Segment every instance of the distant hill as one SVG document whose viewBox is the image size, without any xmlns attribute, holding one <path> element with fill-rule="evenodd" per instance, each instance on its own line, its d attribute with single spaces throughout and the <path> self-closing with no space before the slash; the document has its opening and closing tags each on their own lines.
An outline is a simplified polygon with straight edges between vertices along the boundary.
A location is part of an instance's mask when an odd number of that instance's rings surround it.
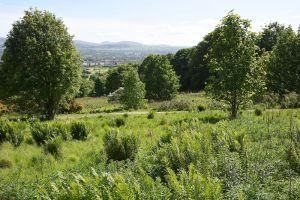
<svg viewBox="0 0 300 200">
<path fill-rule="evenodd" d="M 147 45 L 136 42 L 130 41 L 110 42 L 108 41 L 100 43 L 92 43 L 78 40 L 74 40 L 75 44 L 77 48 L 82 55 L 84 59 L 85 63 L 83 64 L 92 66 L 96 65 L 100 65 L 111 66 L 116 64 L 132 62 L 141 62 L 147 55 L 152 54 L 163 54 L 174 53 L 184 47 L 180 47 L 165 45 Z"/>
<path fill-rule="evenodd" d="M 101 65 L 104 66 L 110 66 L 122 63 L 135 62 L 141 62 L 147 55 L 152 54 L 163 54 L 174 53 L 184 47 L 180 47 L 165 45 L 146 45 L 141 43 L 130 41 L 110 42 L 108 41 L 100 43 L 93 43 L 79 40 L 75 40 L 74 42 L 78 50 L 81 54 L 84 61 L 84 65 L 89 66 Z M 4 42 L 6 38 L 0 37 L 0 56 L 2 55 Z"/>
</svg>

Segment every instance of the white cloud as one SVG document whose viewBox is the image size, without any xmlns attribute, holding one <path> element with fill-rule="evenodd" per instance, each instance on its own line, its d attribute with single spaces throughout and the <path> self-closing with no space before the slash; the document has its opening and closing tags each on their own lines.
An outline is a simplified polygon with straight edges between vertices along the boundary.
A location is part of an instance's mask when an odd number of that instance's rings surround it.
<svg viewBox="0 0 300 200">
<path fill-rule="evenodd" d="M 92 42 L 113 41 L 129 40 L 141 42 L 147 44 L 167 44 L 174 45 L 191 46 L 197 44 L 202 38 L 205 35 L 209 32 L 214 28 L 218 21 L 211 19 L 207 19 L 195 22 L 183 22 L 176 24 L 149 24 L 133 22 L 121 21 L 100 20 L 88 19 L 84 19 L 64 18 L 64 22 L 69 28 L 70 33 L 75 35 L 76 39 L 84 40 Z"/>
</svg>

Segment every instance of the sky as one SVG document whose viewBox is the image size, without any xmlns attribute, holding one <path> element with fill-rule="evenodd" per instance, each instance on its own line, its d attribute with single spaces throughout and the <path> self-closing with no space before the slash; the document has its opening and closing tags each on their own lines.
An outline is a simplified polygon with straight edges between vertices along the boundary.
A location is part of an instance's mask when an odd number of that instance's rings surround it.
<svg viewBox="0 0 300 200">
<path fill-rule="evenodd" d="M 244 18 L 251 20 L 253 31 L 259 31 L 268 23 L 276 21 L 286 25 L 292 25 L 295 31 L 300 24 L 300 0 L 211 0 L 207 1 L 201 0 L 22 0 L 0 0 L 0 36 L 6 37 L 14 22 L 20 19 L 24 14 L 24 10 L 27 10 L 31 7 L 55 13 L 57 17 L 62 18 L 70 33 L 75 36 L 75 39 L 99 43 L 105 41 L 134 41 L 146 44 L 164 44 L 180 46 L 193 46 L 200 42 L 205 35 L 211 31 L 229 11 L 233 10 Z"/>
</svg>

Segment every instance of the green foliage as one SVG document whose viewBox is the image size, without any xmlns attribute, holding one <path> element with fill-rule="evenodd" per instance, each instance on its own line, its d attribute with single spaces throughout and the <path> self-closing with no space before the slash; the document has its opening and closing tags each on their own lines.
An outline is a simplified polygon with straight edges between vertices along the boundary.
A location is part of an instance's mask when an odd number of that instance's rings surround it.
<svg viewBox="0 0 300 200">
<path fill-rule="evenodd" d="M 12 126 L 9 122 L 2 120 L 0 120 L 0 144 L 3 142 L 9 142 L 15 147 L 16 147 L 20 146 L 24 139 L 24 135 L 22 131 L 18 130 Z"/>
<path fill-rule="evenodd" d="M 188 74 L 189 86 L 189 91 L 199 91 L 204 89 L 209 78 L 211 74 L 210 75 L 209 68 L 209 61 L 207 57 L 210 53 L 212 46 L 213 39 L 212 34 L 213 33 L 208 33 L 204 38 L 193 50 L 190 55 L 189 68 Z"/>
<path fill-rule="evenodd" d="M 91 96 L 93 92 L 94 88 L 94 83 L 93 81 L 88 79 L 82 78 L 81 81 L 80 87 L 78 92 L 77 97 L 82 97 Z"/>
<path fill-rule="evenodd" d="M 22 112 L 33 114 L 43 114 L 45 119 L 53 119 L 61 104 L 75 95 L 79 85 L 81 69 L 81 61 L 80 56 L 77 52 L 73 42 L 73 37 L 69 35 L 66 28 L 61 19 L 56 18 L 54 14 L 46 11 L 40 11 L 35 9 L 31 9 L 25 12 L 25 16 L 20 20 L 14 23 L 5 43 L 5 48 L 2 58 L 3 62 L 0 73 L 4 75 L 1 85 L 3 98 L 8 98 L 16 104 Z"/>
<path fill-rule="evenodd" d="M 7 168 L 11 168 L 12 166 L 12 162 L 9 160 L 4 159 L 0 159 L 0 169 Z"/>
<path fill-rule="evenodd" d="M 94 81 L 94 95 L 97 97 L 104 96 L 102 95 L 106 94 L 106 87 L 105 89 L 106 81 L 106 77 L 102 76 L 99 76 L 95 78 Z"/>
<path fill-rule="evenodd" d="M 169 100 L 175 97 L 178 91 L 179 87 L 179 80 L 169 61 L 167 57 L 162 55 L 151 55 L 146 57 L 140 67 L 139 71 L 141 79 L 145 84 L 146 94 L 146 99 L 159 100 Z"/>
<path fill-rule="evenodd" d="M 51 125 L 47 123 L 41 123 L 37 122 L 39 123 L 33 123 L 30 127 L 32 137 L 34 140 L 38 145 L 42 145 L 46 143 L 48 141 L 57 137 L 61 137 L 62 139 L 66 140 L 69 138 L 67 129 L 61 124 L 53 124 Z"/>
<path fill-rule="evenodd" d="M 260 51 L 264 52 L 265 51 L 272 51 L 276 44 L 281 33 L 284 31 L 285 27 L 277 22 L 273 22 L 264 27 L 262 32 L 259 35 L 258 45 L 260 49 Z"/>
<path fill-rule="evenodd" d="M 190 68 L 189 62 L 193 49 L 191 48 L 187 49 L 182 49 L 176 52 L 176 53 L 172 59 L 171 58 L 171 63 L 177 75 L 180 79 L 180 91 L 192 91 L 191 84 L 193 83 L 190 83 L 192 78 L 193 74 L 190 73 Z"/>
<path fill-rule="evenodd" d="M 208 91 L 212 94 L 213 98 L 226 101 L 230 106 L 230 113 L 232 118 L 236 117 L 240 105 L 246 101 L 252 94 L 255 91 L 254 86 L 259 87 L 256 74 L 261 70 L 259 65 L 256 65 L 256 48 L 254 35 L 249 31 L 250 25 L 249 21 L 241 19 L 239 16 L 230 12 L 227 16 L 223 18 L 222 23 L 217 27 L 213 33 L 212 40 L 213 41 L 212 46 L 211 53 L 209 56 L 209 64 L 212 75 L 209 85 Z"/>
<path fill-rule="evenodd" d="M 152 111 L 151 110 L 147 116 L 147 119 L 154 119 L 155 115 L 156 114 Z"/>
<path fill-rule="evenodd" d="M 127 72 L 126 73 L 124 79 L 124 89 L 122 94 L 120 98 L 120 102 L 123 104 L 126 109 L 137 109 L 143 106 L 144 102 L 145 94 L 145 88 L 144 84 L 140 81 L 137 71 L 135 69 L 131 69 Z"/>
<path fill-rule="evenodd" d="M 205 111 L 206 108 L 202 105 L 198 105 L 197 108 L 198 111 L 200 112 Z"/>
<path fill-rule="evenodd" d="M 109 160 L 113 160 L 118 161 L 130 159 L 128 160 L 134 160 L 135 157 L 139 147 L 139 140 L 136 136 L 132 134 L 128 135 L 120 135 L 119 131 L 115 130 L 110 130 L 112 131 L 109 131 L 105 134 L 103 139 L 104 143 L 104 151 L 105 151 L 107 155 Z"/>
<path fill-rule="evenodd" d="M 126 65 L 119 65 L 109 70 L 108 73 L 106 80 L 106 86 L 105 84 L 106 92 L 107 94 L 111 93 L 124 86 L 124 80 L 126 72 L 130 70 L 136 66 L 130 65 L 132 64 L 128 64 Z"/>
<path fill-rule="evenodd" d="M 207 177 L 203 175 L 192 165 L 189 165 L 188 171 L 182 170 L 177 176 L 172 170 L 168 170 L 167 183 L 172 192 L 171 199 L 188 199 L 209 200 L 213 200 L 222 199 L 223 195 L 222 196 L 221 186 L 220 182 L 216 179 Z"/>
<path fill-rule="evenodd" d="M 83 122 L 75 122 L 71 124 L 71 135 L 73 139 L 78 140 L 86 140 L 88 136 L 89 132 L 87 127 L 85 123 Z"/>
<path fill-rule="evenodd" d="M 114 121 L 114 123 L 116 127 L 120 127 L 125 125 L 125 119 L 121 118 L 116 118 Z"/>
<path fill-rule="evenodd" d="M 45 145 L 44 143 L 43 148 L 46 154 L 50 154 L 54 156 L 55 158 L 59 158 L 61 155 L 61 141 L 59 137 L 55 137 L 57 138 L 53 138 L 45 142 Z"/>
<path fill-rule="evenodd" d="M 257 107 L 254 111 L 255 115 L 257 116 L 261 116 L 262 114 L 262 110 L 258 108 Z"/>
<path fill-rule="evenodd" d="M 300 58 L 299 54 L 300 48 L 300 36 L 293 31 L 292 27 L 288 27 L 282 31 L 278 39 L 278 41 L 271 54 L 270 59 L 267 70 L 268 89 L 272 92 L 278 93 L 281 97 L 285 94 L 291 92 L 295 92 L 299 94 L 300 92 L 300 68 L 299 70 Z"/>
</svg>

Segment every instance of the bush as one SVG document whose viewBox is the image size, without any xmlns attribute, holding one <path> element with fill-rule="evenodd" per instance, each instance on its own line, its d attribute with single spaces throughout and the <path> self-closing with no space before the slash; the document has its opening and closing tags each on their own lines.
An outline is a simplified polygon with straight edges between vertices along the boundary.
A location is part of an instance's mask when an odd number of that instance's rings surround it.
<svg viewBox="0 0 300 200">
<path fill-rule="evenodd" d="M 8 122 L 4 121 L 0 121 L 0 143 L 4 142 L 6 141 L 11 143 L 14 147 L 18 147 L 23 142 L 24 138 L 23 133 L 20 131 L 16 131 Z"/>
<path fill-rule="evenodd" d="M 202 105 L 198 105 L 197 108 L 198 111 L 201 112 L 205 110 L 205 107 Z"/>
<path fill-rule="evenodd" d="M 254 112 L 256 116 L 261 116 L 262 114 L 262 110 L 258 108 L 256 108 Z"/>
<path fill-rule="evenodd" d="M 120 127 L 125 125 L 125 120 L 122 118 L 117 118 L 113 121 L 115 122 L 115 126 Z"/>
<path fill-rule="evenodd" d="M 113 160 L 118 161 L 130 159 L 128 160 L 134 160 L 136 154 L 138 150 L 139 145 L 139 141 L 137 137 L 133 134 L 129 135 L 125 135 L 119 136 L 119 132 L 114 130 L 106 133 L 103 140 L 104 142 L 104 149 L 106 153 L 109 160 Z"/>
<path fill-rule="evenodd" d="M 0 143 L 7 141 L 9 136 L 11 133 L 12 131 L 13 133 L 12 127 L 10 127 L 6 121 L 4 121 L 0 120 Z"/>
<path fill-rule="evenodd" d="M 192 110 L 192 103 L 188 101 L 184 100 L 173 100 L 169 101 L 166 101 L 161 104 L 158 108 L 158 111 L 188 111 Z"/>
<path fill-rule="evenodd" d="M 8 168 L 12 167 L 12 162 L 8 160 L 4 159 L 0 159 L 0 168 Z"/>
<path fill-rule="evenodd" d="M 59 136 L 63 138 L 61 139 L 67 140 L 68 138 L 68 133 L 66 128 L 61 124 L 53 124 L 52 126 L 46 123 L 33 123 L 30 128 L 32 137 L 38 145 L 41 145 L 46 143 L 47 141 Z"/>
<path fill-rule="evenodd" d="M 53 138 L 47 141 L 46 142 L 43 147 L 44 147 L 44 150 L 46 154 L 50 154 L 54 156 L 56 158 L 60 157 L 61 155 L 61 142 L 59 138 L 57 137 L 55 138 Z"/>
<path fill-rule="evenodd" d="M 154 119 L 154 112 L 152 111 L 147 115 L 147 119 Z"/>
<path fill-rule="evenodd" d="M 24 140 L 24 135 L 22 131 L 14 131 L 12 135 L 11 133 L 9 136 L 9 142 L 15 147 L 17 147 L 21 145 L 21 144 Z"/>
<path fill-rule="evenodd" d="M 71 135 L 73 139 L 78 140 L 86 140 L 89 133 L 89 132 L 87 128 L 85 123 L 81 122 L 76 122 L 71 125 Z"/>
</svg>

